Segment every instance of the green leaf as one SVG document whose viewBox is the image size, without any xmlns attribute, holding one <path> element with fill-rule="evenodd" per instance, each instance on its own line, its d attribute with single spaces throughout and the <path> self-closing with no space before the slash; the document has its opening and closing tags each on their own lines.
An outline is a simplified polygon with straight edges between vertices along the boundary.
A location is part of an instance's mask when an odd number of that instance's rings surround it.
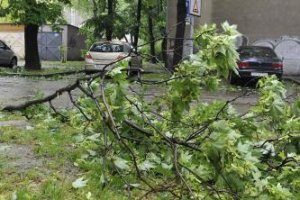
<svg viewBox="0 0 300 200">
<path fill-rule="evenodd" d="M 122 170 L 129 170 L 130 168 L 128 164 L 127 165 L 128 161 L 123 159 L 119 157 L 115 157 L 113 163 L 114 161 L 115 166 Z"/>
<path fill-rule="evenodd" d="M 82 177 L 77 179 L 73 182 L 72 183 L 72 187 L 76 189 L 82 188 L 85 187 L 88 181 L 89 180 L 85 180 L 84 177 Z"/>
<path fill-rule="evenodd" d="M 149 160 L 145 160 L 144 162 L 138 165 L 138 168 L 143 171 L 147 171 L 156 167 L 154 163 L 150 162 Z"/>
</svg>

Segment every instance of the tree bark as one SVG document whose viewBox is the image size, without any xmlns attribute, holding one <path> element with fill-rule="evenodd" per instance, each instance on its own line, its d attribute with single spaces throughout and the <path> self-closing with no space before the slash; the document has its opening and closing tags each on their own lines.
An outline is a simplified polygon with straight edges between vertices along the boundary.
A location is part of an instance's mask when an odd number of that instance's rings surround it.
<svg viewBox="0 0 300 200">
<path fill-rule="evenodd" d="M 162 52 L 162 59 L 165 64 L 165 66 L 164 64 L 165 68 L 169 69 L 171 68 L 168 61 L 167 48 L 167 39 L 165 35 L 164 35 L 161 46 Z"/>
<path fill-rule="evenodd" d="M 178 0 L 177 7 L 177 17 L 176 36 L 174 50 L 173 64 L 171 70 L 175 70 L 176 66 L 181 62 L 182 58 L 184 41 L 185 31 L 185 27 L 186 9 L 186 1 L 184 0 Z"/>
<path fill-rule="evenodd" d="M 39 26 L 37 25 L 31 24 L 27 24 L 29 25 L 25 25 L 25 69 L 34 70 L 39 70 L 41 69 L 41 65 L 39 56 L 38 47 L 38 32 Z"/>
<path fill-rule="evenodd" d="M 107 0 L 108 10 L 108 16 L 110 21 L 108 25 L 107 23 L 106 34 L 106 39 L 109 41 L 113 40 L 112 39 L 113 32 L 114 16 L 114 1 L 112 0 Z"/>
<path fill-rule="evenodd" d="M 142 0 L 138 0 L 137 9 L 136 24 L 135 30 L 134 33 L 134 43 L 133 45 L 136 50 L 137 50 L 139 36 L 139 32 L 141 20 L 142 3 Z"/>
<path fill-rule="evenodd" d="M 148 15 L 148 23 L 149 39 L 150 47 L 151 61 L 152 63 L 156 63 L 157 62 L 155 48 L 155 39 L 153 31 L 153 19 L 151 15 L 151 12 L 149 12 Z"/>
</svg>

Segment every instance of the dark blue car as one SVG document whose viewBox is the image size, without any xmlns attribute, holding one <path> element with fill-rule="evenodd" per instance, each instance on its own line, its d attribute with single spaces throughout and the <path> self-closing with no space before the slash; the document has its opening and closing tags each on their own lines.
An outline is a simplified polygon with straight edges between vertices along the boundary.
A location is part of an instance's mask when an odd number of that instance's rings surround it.
<svg viewBox="0 0 300 200">
<path fill-rule="evenodd" d="M 252 46 L 242 46 L 237 50 L 239 54 L 240 58 L 238 62 L 238 69 L 239 75 L 237 75 L 233 72 L 230 73 L 229 78 L 230 83 L 234 83 L 239 79 L 244 80 L 248 79 L 258 78 L 269 75 L 276 75 L 280 79 L 282 78 L 283 70 L 283 63 L 281 59 L 277 56 L 273 49 L 268 47 Z"/>
</svg>

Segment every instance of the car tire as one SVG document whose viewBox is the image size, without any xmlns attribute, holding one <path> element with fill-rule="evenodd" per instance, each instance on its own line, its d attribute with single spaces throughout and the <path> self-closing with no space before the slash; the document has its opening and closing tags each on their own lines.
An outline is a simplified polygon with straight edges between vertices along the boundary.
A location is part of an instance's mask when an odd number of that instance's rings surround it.
<svg viewBox="0 0 300 200">
<path fill-rule="evenodd" d="M 9 65 L 10 68 L 16 68 L 17 66 L 17 58 L 14 57 L 14 59 L 13 57 Z"/>
<path fill-rule="evenodd" d="M 277 76 L 278 80 L 281 81 L 282 81 L 282 74 L 278 75 Z"/>
<path fill-rule="evenodd" d="M 237 81 L 238 80 L 234 77 L 233 72 L 230 72 L 228 78 L 229 83 L 231 84 L 235 84 Z"/>
</svg>

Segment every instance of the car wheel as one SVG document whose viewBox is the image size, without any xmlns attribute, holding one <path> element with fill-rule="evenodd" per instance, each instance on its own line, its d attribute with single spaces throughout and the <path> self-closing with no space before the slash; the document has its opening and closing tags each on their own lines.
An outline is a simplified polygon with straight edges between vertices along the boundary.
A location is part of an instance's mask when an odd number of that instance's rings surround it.
<svg viewBox="0 0 300 200">
<path fill-rule="evenodd" d="M 231 84 L 235 84 L 237 80 L 234 76 L 232 71 L 231 73 L 230 71 L 228 78 L 229 83 Z"/>
<path fill-rule="evenodd" d="M 10 68 L 16 68 L 17 66 L 17 59 L 16 58 L 12 58 L 12 59 L 9 65 Z"/>
<path fill-rule="evenodd" d="M 281 81 L 282 81 L 282 74 L 278 75 L 277 76 L 278 80 Z"/>
</svg>

